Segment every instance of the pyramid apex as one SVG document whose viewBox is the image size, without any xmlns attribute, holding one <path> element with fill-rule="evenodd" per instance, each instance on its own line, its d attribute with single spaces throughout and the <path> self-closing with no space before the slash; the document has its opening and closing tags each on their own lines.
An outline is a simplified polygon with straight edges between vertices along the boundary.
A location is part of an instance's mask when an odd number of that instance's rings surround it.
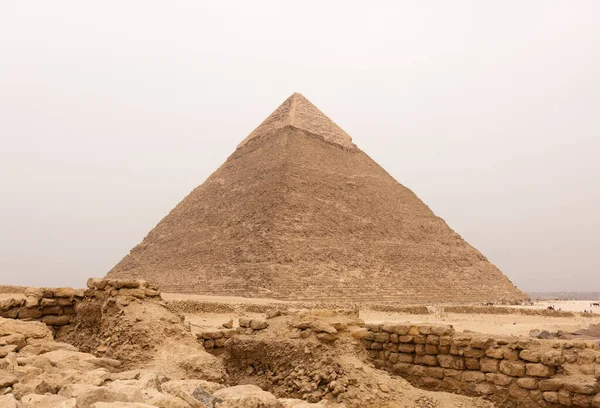
<svg viewBox="0 0 600 408">
<path fill-rule="evenodd" d="M 338 145 L 344 148 L 352 150 L 356 150 L 356 146 L 352 143 L 352 138 L 339 126 L 328 117 L 299 92 L 294 92 L 266 119 L 249 135 L 236 147 L 240 148 L 251 140 L 265 135 L 276 129 L 280 129 L 284 127 L 289 126 L 306 131 L 320 137 L 326 142 Z"/>
</svg>

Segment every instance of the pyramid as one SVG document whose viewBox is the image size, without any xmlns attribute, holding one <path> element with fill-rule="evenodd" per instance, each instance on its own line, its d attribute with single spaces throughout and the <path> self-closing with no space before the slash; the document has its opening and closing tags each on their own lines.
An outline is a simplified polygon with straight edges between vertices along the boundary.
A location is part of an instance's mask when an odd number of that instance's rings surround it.
<svg viewBox="0 0 600 408">
<path fill-rule="evenodd" d="M 300 94 L 294 93 L 246 138 L 220 168 L 183 200 L 136 246 L 106 275 L 111 278 L 141 278 L 158 284 L 163 291 L 226 296 L 264 297 L 295 300 L 396 301 L 401 302 L 518 300 L 527 297 L 478 251 L 466 242 L 435 214 L 410 190 L 400 184 L 355 145 L 349 135 Z"/>
</svg>

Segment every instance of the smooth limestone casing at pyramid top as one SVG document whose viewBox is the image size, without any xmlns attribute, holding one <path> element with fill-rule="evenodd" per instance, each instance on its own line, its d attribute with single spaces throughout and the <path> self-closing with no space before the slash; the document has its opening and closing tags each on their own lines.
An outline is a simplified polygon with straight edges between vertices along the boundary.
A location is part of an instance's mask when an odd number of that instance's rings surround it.
<svg viewBox="0 0 600 408">
<path fill-rule="evenodd" d="M 269 297 L 287 299 L 380 301 L 391 300 L 405 302 L 518 300 L 526 297 L 492 264 L 435 215 L 414 193 L 400 184 L 356 146 L 347 134 L 300 94 L 294 94 L 245 139 L 223 165 L 181 202 L 120 262 L 106 276 L 113 278 L 143 278 L 159 285 L 163 291 L 230 296 Z"/>
</svg>

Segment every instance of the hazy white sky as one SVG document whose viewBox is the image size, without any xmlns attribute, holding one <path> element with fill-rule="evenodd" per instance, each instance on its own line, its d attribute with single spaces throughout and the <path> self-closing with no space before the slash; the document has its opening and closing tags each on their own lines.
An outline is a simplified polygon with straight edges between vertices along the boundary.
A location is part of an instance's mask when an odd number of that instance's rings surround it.
<svg viewBox="0 0 600 408">
<path fill-rule="evenodd" d="M 164 215 L 223 162 L 241 140 L 295 90 L 302 93 L 353 136 L 354 142 L 403 184 L 408 187 L 524 290 L 600 290 L 600 2 L 594 0 L 464 1 L 225 1 L 0 1 L 0 282 L 5 284 L 82 286 L 89 276 L 102 276 L 119 261 Z"/>
</svg>

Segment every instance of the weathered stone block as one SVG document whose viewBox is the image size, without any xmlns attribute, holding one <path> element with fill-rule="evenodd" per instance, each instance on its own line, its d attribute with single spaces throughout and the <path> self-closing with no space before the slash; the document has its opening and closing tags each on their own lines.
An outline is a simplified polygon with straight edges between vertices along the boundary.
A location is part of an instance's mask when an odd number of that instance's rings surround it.
<svg viewBox="0 0 600 408">
<path fill-rule="evenodd" d="M 414 361 L 415 356 L 412 354 L 402 353 L 398 353 L 397 361 L 400 363 L 411 363 L 411 365 Z"/>
<path fill-rule="evenodd" d="M 434 334 L 429 334 L 431 335 L 427 335 L 426 340 L 426 344 L 437 345 L 439 345 L 440 341 L 440 337 Z"/>
<path fill-rule="evenodd" d="M 53 315 L 44 315 L 46 316 L 42 316 L 41 321 L 46 324 L 48 325 L 57 326 L 61 326 L 66 325 L 70 323 L 71 317 L 70 315 L 59 315 L 61 316 Z"/>
<path fill-rule="evenodd" d="M 441 385 L 441 380 L 437 378 L 425 376 L 421 379 L 423 387 L 427 389 L 438 389 Z"/>
<path fill-rule="evenodd" d="M 566 377 L 563 390 L 566 390 L 575 393 L 580 394 L 591 395 L 600 392 L 600 385 L 595 378 L 589 377 L 572 378 Z"/>
<path fill-rule="evenodd" d="M 411 326 L 409 329 L 408 334 L 414 336 L 416 336 L 420 334 L 420 328 L 417 326 Z"/>
<path fill-rule="evenodd" d="M 519 351 L 517 350 L 512 349 L 508 348 L 504 348 L 503 351 L 503 358 L 506 360 L 514 361 L 518 361 L 519 359 Z"/>
<path fill-rule="evenodd" d="M 519 361 L 515 361 L 501 360 L 499 367 L 500 372 L 506 375 L 517 377 L 521 377 L 525 376 L 526 371 L 525 364 Z"/>
<path fill-rule="evenodd" d="M 460 381 L 462 376 L 463 371 L 459 370 L 444 368 L 444 377 L 447 378 L 452 378 Z"/>
<path fill-rule="evenodd" d="M 439 346 L 439 353 L 442 354 L 449 354 L 451 346 Z"/>
<path fill-rule="evenodd" d="M 399 338 L 399 342 L 402 343 L 413 343 L 413 341 L 414 337 L 411 335 L 400 335 Z"/>
<path fill-rule="evenodd" d="M 426 342 L 426 336 L 420 335 L 416 335 L 418 336 L 414 336 L 413 341 L 416 344 L 425 344 Z"/>
<path fill-rule="evenodd" d="M 57 299 L 51 298 L 42 298 L 40 301 L 40 305 L 43 307 L 53 306 L 57 306 L 58 304 L 58 303 Z"/>
<path fill-rule="evenodd" d="M 480 361 L 480 368 L 482 372 L 497 373 L 499 370 L 499 360 L 491 358 L 482 358 Z"/>
<path fill-rule="evenodd" d="M 575 394 L 574 394 L 572 398 L 572 402 L 574 406 L 581 407 L 591 407 L 592 405 L 593 397 L 589 395 Z"/>
<path fill-rule="evenodd" d="M 399 343 L 398 334 L 394 333 L 390 335 L 390 342 L 395 343 L 393 344 L 397 344 Z"/>
<path fill-rule="evenodd" d="M 493 358 L 496 359 L 503 359 L 504 348 L 499 347 L 497 348 L 490 348 L 486 349 L 485 353 L 487 357 Z"/>
<path fill-rule="evenodd" d="M 538 388 L 542 391 L 557 391 L 563 388 L 564 384 L 564 380 L 560 378 L 553 378 L 549 379 L 540 379 L 538 382 Z"/>
<path fill-rule="evenodd" d="M 513 398 L 522 401 L 528 398 L 529 396 L 529 390 L 520 387 L 515 383 L 511 383 L 508 387 L 509 395 Z"/>
<path fill-rule="evenodd" d="M 431 333 L 439 336 L 449 336 L 453 335 L 455 331 L 452 325 L 434 325 L 432 326 L 431 327 Z"/>
<path fill-rule="evenodd" d="M 565 359 L 565 358 L 559 350 L 552 350 L 542 354 L 541 358 L 541 362 L 546 365 L 556 367 L 554 366 L 559 366 L 564 363 Z"/>
<path fill-rule="evenodd" d="M 520 358 L 523 360 L 530 362 L 536 363 L 540 362 L 541 357 L 539 352 L 534 351 L 530 350 L 522 350 L 519 354 Z"/>
<path fill-rule="evenodd" d="M 487 381 L 496 385 L 502 386 L 506 386 L 510 384 L 513 379 L 512 377 L 503 374 L 497 373 L 487 373 L 486 375 L 485 373 L 486 379 Z"/>
<path fill-rule="evenodd" d="M 558 399 L 558 392 L 552 391 L 546 391 L 548 392 L 543 392 L 543 399 L 547 402 L 551 403 L 556 404 L 559 402 Z"/>
<path fill-rule="evenodd" d="M 427 372 L 428 376 L 435 378 L 442 379 L 444 378 L 444 370 L 446 369 L 439 367 L 435 367 L 431 366 L 433 367 L 428 367 Z"/>
<path fill-rule="evenodd" d="M 44 307 L 41 309 L 42 315 L 59 315 L 63 314 L 63 311 L 61 307 L 57 306 L 51 306 L 49 307 Z"/>
<path fill-rule="evenodd" d="M 379 332 L 381 333 L 376 333 L 374 339 L 375 337 L 375 341 L 382 343 L 384 343 L 389 342 L 390 338 L 390 334 L 385 332 Z"/>
<path fill-rule="evenodd" d="M 394 364 L 392 368 L 394 372 L 399 374 L 402 375 L 408 375 L 413 366 L 411 361 L 411 363 L 398 363 Z"/>
<path fill-rule="evenodd" d="M 427 376 L 427 367 L 426 367 L 422 365 L 411 365 L 408 374 L 420 377 L 424 377 Z"/>
<path fill-rule="evenodd" d="M 396 333 L 397 328 L 397 324 L 384 324 L 380 327 L 383 332 L 392 333 Z"/>
<path fill-rule="evenodd" d="M 430 366 L 436 366 L 438 365 L 438 361 L 436 357 L 432 355 L 416 355 L 414 359 L 414 363 L 417 364 L 425 365 Z"/>
<path fill-rule="evenodd" d="M 425 347 L 425 352 L 426 354 L 435 355 L 439 354 L 439 350 L 437 346 L 432 344 L 426 344 Z"/>
<path fill-rule="evenodd" d="M 469 335 L 459 334 L 454 336 L 453 341 L 453 345 L 457 346 L 458 347 L 465 347 L 469 346 L 470 343 L 472 338 L 473 337 Z"/>
<path fill-rule="evenodd" d="M 482 373 L 477 371 L 466 371 L 462 373 L 462 381 L 467 382 L 481 382 L 485 381 L 485 374 Z"/>
<path fill-rule="evenodd" d="M 450 355 L 441 355 L 440 353 L 437 357 L 440 367 L 447 368 L 459 370 L 464 370 L 465 366 L 464 360 L 462 357 Z"/>
<path fill-rule="evenodd" d="M 24 308 L 19 310 L 18 311 L 18 318 L 21 319 L 36 319 L 41 317 L 42 315 L 42 311 L 36 308 Z M 15 318 L 17 317 L 16 315 Z"/>
<path fill-rule="evenodd" d="M 405 353 L 411 353 L 415 352 L 415 344 L 404 343 L 400 343 L 398 346 L 398 351 Z"/>
<path fill-rule="evenodd" d="M 394 364 L 398 362 L 398 353 L 390 353 L 388 360 L 390 363 Z"/>
<path fill-rule="evenodd" d="M 528 377 L 523 377 L 525 378 L 520 378 L 516 380 L 517 385 L 523 388 L 530 390 L 537 389 L 537 386 L 538 380 L 534 378 Z"/>
<path fill-rule="evenodd" d="M 555 371 L 554 367 L 549 367 L 542 364 L 532 363 L 528 363 L 526 366 L 526 372 L 528 376 L 541 377 L 551 377 Z"/>
<path fill-rule="evenodd" d="M 491 344 L 493 342 L 492 339 L 485 337 L 473 337 L 469 345 L 471 348 L 484 350 L 488 348 Z"/>
<path fill-rule="evenodd" d="M 418 355 L 422 355 L 426 354 L 426 349 L 425 345 L 421 344 L 416 344 L 415 347 L 415 353 Z"/>
<path fill-rule="evenodd" d="M 442 346 L 451 346 L 452 344 L 452 337 L 448 336 L 440 336 L 439 339 L 439 344 Z"/>
<path fill-rule="evenodd" d="M 480 360 L 476 358 L 471 358 L 465 357 L 465 367 L 469 370 L 480 370 Z"/>
<path fill-rule="evenodd" d="M 558 398 L 559 404 L 569 407 L 570 406 L 572 406 L 572 400 L 571 396 L 572 394 L 568 390 L 562 389 L 558 392 Z"/>
<path fill-rule="evenodd" d="M 466 357 L 473 358 L 479 358 L 484 357 L 485 353 L 485 351 L 481 349 L 474 349 L 476 348 L 467 347 L 464 351 L 463 355 Z"/>
</svg>

